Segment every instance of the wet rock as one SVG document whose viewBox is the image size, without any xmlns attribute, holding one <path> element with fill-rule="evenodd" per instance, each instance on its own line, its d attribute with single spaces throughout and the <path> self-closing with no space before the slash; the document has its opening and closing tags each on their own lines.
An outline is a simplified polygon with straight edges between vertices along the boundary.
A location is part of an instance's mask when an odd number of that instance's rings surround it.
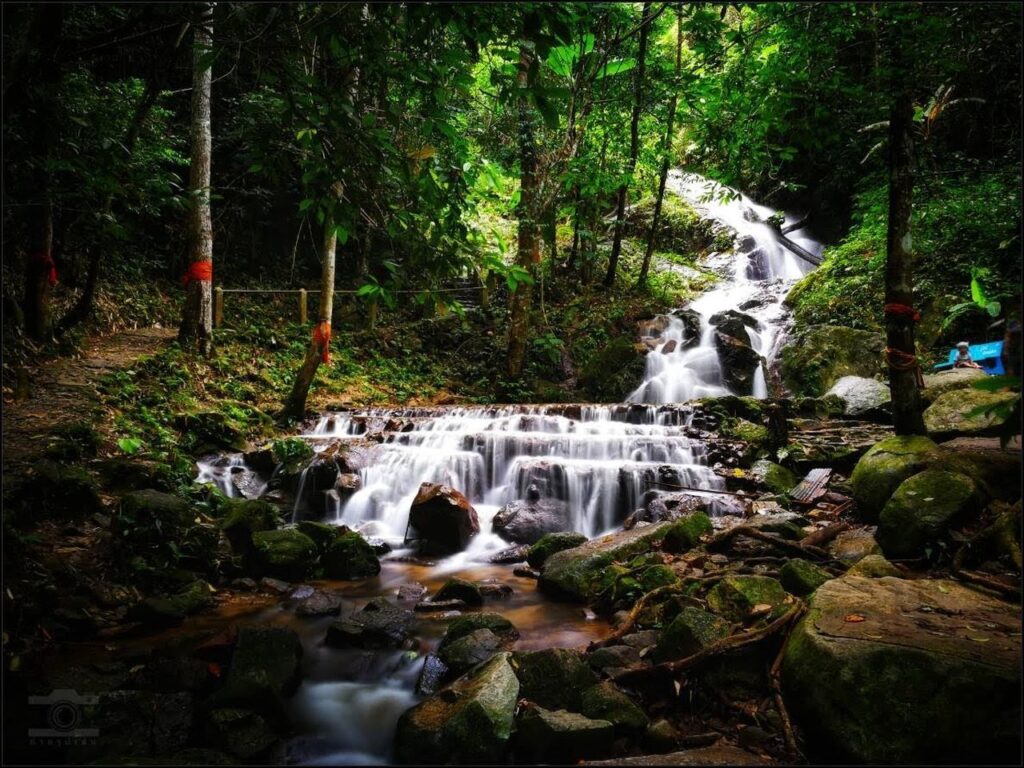
<svg viewBox="0 0 1024 768">
<path fill-rule="evenodd" d="M 803 538 L 806 534 L 802 527 L 809 524 L 809 520 L 797 513 L 783 511 L 770 514 L 759 514 L 744 521 L 743 525 L 790 540 L 797 541 Z"/>
<path fill-rule="evenodd" d="M 875 379 L 857 376 L 843 376 L 825 394 L 839 397 L 844 403 L 843 415 L 853 417 L 887 417 L 891 409 L 891 394 L 889 385 Z"/>
<path fill-rule="evenodd" d="M 590 666 L 596 669 L 602 669 L 627 667 L 640 662 L 639 650 L 627 645 L 613 645 L 597 649 L 587 654 L 586 659 Z"/>
<path fill-rule="evenodd" d="M 441 602 L 453 600 L 462 601 L 465 605 L 478 606 L 483 604 L 483 596 L 477 584 L 463 579 L 455 578 L 447 580 L 433 597 L 431 602 Z"/>
<path fill-rule="evenodd" d="M 786 591 L 798 596 L 803 597 L 810 594 L 833 577 L 828 571 L 806 560 L 794 558 L 787 561 L 779 571 L 779 580 Z"/>
<path fill-rule="evenodd" d="M 215 678 L 210 674 L 207 662 L 187 656 L 173 655 L 154 659 L 145 665 L 133 667 L 135 671 L 121 688 L 152 691 L 159 693 L 187 692 L 200 695 L 208 687 Z"/>
<path fill-rule="evenodd" d="M 773 610 L 783 605 L 788 597 L 778 580 L 764 576 L 732 574 L 726 576 L 709 591 L 706 600 L 711 610 L 733 621 L 741 621 L 749 616 L 757 605 L 769 605 Z"/>
<path fill-rule="evenodd" d="M 597 590 L 608 566 L 614 562 L 628 560 L 651 549 L 655 542 L 660 541 L 672 524 L 667 522 L 635 528 L 594 539 L 579 546 L 558 552 L 546 559 L 538 585 L 543 592 L 557 598 L 591 602 L 597 595 Z"/>
<path fill-rule="evenodd" d="M 714 341 L 722 371 L 723 379 L 728 388 L 742 395 L 750 395 L 753 391 L 755 375 L 762 365 L 762 358 L 755 350 L 751 348 L 748 342 L 719 331 L 714 331 Z"/>
<path fill-rule="evenodd" d="M 623 530 L 629 530 L 635 527 L 639 522 L 652 523 L 675 520 L 684 515 L 697 511 L 706 511 L 709 501 L 704 497 L 683 493 L 673 493 L 665 494 L 653 491 L 648 493 L 651 497 L 646 502 L 643 507 L 630 514 L 623 523 Z M 666 481 L 677 485 L 682 484 L 680 478 L 677 476 Z"/>
<path fill-rule="evenodd" d="M 541 568 L 547 559 L 554 553 L 579 546 L 587 542 L 587 537 L 581 534 L 570 532 L 548 533 L 531 546 L 525 559 L 534 568 Z"/>
<path fill-rule="evenodd" d="M 581 713 L 591 719 L 609 721 L 618 731 L 631 732 L 641 731 L 646 728 L 649 721 L 647 716 L 634 701 L 609 682 L 602 682 L 583 692 L 581 700 Z"/>
<path fill-rule="evenodd" d="M 683 324 L 683 340 L 682 345 L 684 349 L 688 349 L 697 346 L 700 340 L 702 329 L 702 323 L 700 315 L 694 310 L 684 308 L 673 310 L 671 314 L 681 320 Z"/>
<path fill-rule="evenodd" d="M 869 556 L 883 554 L 874 536 L 874 528 L 846 531 L 838 535 L 829 546 L 829 553 L 836 559 L 849 565 L 856 563 Z"/>
<path fill-rule="evenodd" d="M 269 577 L 260 578 L 259 586 L 266 591 L 276 594 L 281 595 L 288 593 L 292 587 L 290 583 L 282 580 Z"/>
<path fill-rule="evenodd" d="M 263 476 L 268 477 L 272 474 L 278 465 L 278 461 L 274 454 L 273 450 L 269 448 L 261 448 L 243 453 L 243 460 L 245 465 Z"/>
<path fill-rule="evenodd" d="M 422 483 L 410 509 L 409 523 L 425 541 L 426 548 L 441 554 L 463 551 L 470 540 L 480 529 L 476 511 L 463 494 L 451 487 L 432 483 Z"/>
<path fill-rule="evenodd" d="M 330 615 L 339 615 L 343 604 L 341 596 L 335 593 L 316 590 L 296 607 L 296 614 L 305 617 L 316 617 Z"/>
<path fill-rule="evenodd" d="M 654 647 L 659 639 L 660 633 L 655 630 L 642 630 L 625 635 L 622 639 L 623 644 L 641 651 L 646 648 Z"/>
<path fill-rule="evenodd" d="M 494 579 L 488 579 L 478 583 L 481 595 L 485 599 L 507 599 L 515 592 L 509 584 L 501 583 Z"/>
<path fill-rule="evenodd" d="M 699 511 L 690 514 L 672 523 L 665 533 L 663 540 L 663 549 L 668 552 L 675 553 L 683 553 L 698 545 L 701 537 L 712 532 L 713 528 L 710 520 L 704 512 Z"/>
<path fill-rule="evenodd" d="M 331 579 L 354 580 L 376 576 L 381 570 L 380 562 L 372 547 L 357 533 L 350 531 L 336 537 L 326 549 L 320 560 L 325 576 Z"/>
<path fill-rule="evenodd" d="M 512 564 L 526 561 L 530 547 L 527 545 L 514 545 L 495 554 L 490 558 L 490 562 L 496 564 Z"/>
<path fill-rule="evenodd" d="M 923 414 L 924 424 L 930 436 L 943 437 L 958 435 L 998 435 L 1001 427 L 1008 415 L 1010 409 L 1006 408 L 1001 416 L 998 412 L 972 414 L 974 410 L 985 407 L 1007 406 L 1018 397 L 1018 393 L 1010 392 L 987 392 L 971 388 L 951 391 L 938 396 L 925 410 Z"/>
<path fill-rule="evenodd" d="M 757 330 L 758 321 L 751 316 L 735 310 L 726 310 L 712 315 L 709 319 L 709 324 L 717 328 L 723 333 L 741 340 L 748 340 L 746 328 Z"/>
<path fill-rule="evenodd" d="M 338 620 L 329 627 L 325 639 L 325 644 L 331 647 L 346 648 L 382 649 L 403 647 L 410 640 L 409 627 L 413 619 L 413 612 L 396 608 L 384 598 L 376 598 L 361 610 Z"/>
<path fill-rule="evenodd" d="M 317 547 L 318 552 L 322 554 L 327 550 L 337 537 L 349 530 L 346 526 L 336 526 L 310 520 L 303 520 L 298 523 L 296 527 L 299 531 L 313 540 Z"/>
<path fill-rule="evenodd" d="M 252 592 L 258 590 L 258 585 L 256 581 L 247 577 L 233 579 L 229 586 L 236 591 Z"/>
<path fill-rule="evenodd" d="M 922 400 L 928 405 L 935 401 L 938 397 L 951 391 L 971 388 L 975 382 L 986 378 L 987 374 L 982 370 L 967 368 L 960 368 L 924 375 L 924 388 L 921 392 Z"/>
<path fill-rule="evenodd" d="M 656 753 L 668 752 L 678 747 L 680 734 L 676 728 L 668 721 L 663 718 L 650 724 L 645 732 L 643 740 L 644 746 Z"/>
<path fill-rule="evenodd" d="M 673 339 L 668 341 L 664 344 L 660 350 L 661 354 L 666 355 L 670 354 L 675 351 L 679 343 Z"/>
<path fill-rule="evenodd" d="M 560 764 L 573 764 L 581 759 L 606 754 L 613 742 L 614 732 L 612 724 L 605 720 L 594 720 L 575 713 L 562 710 L 549 710 L 539 706 L 534 706 L 527 709 L 518 720 L 516 739 L 516 756 L 518 761 L 538 762 Z"/>
<path fill-rule="evenodd" d="M 398 600 L 403 601 L 419 601 L 425 596 L 428 590 L 425 586 L 417 582 L 401 585 L 398 590 L 397 595 Z"/>
<path fill-rule="evenodd" d="M 810 758 L 871 763 L 932 763 L 1015 762 L 1019 754 L 1021 655 L 1019 607 L 982 594 L 952 580 L 869 578 L 848 575 L 822 585 L 811 600 L 808 613 L 797 625 L 787 643 L 782 669 L 783 691 L 792 716 L 809 737 Z"/>
<path fill-rule="evenodd" d="M 415 612 L 428 613 L 433 613 L 445 611 L 461 611 L 468 606 L 464 601 L 456 599 L 449 599 L 440 601 L 428 600 L 419 602 L 415 604 L 413 609 Z"/>
<path fill-rule="evenodd" d="M 732 766 L 765 765 L 769 764 L 766 760 L 735 746 L 724 744 L 670 753 L 623 758 L 607 761 L 592 761 L 583 763 L 583 765 L 601 766 Z"/>
<path fill-rule="evenodd" d="M 436 654 L 428 654 L 424 660 L 424 664 L 416 685 L 416 694 L 422 696 L 430 696 L 440 689 L 444 680 L 448 675 L 449 669 Z"/>
<path fill-rule="evenodd" d="M 213 746 L 244 761 L 251 760 L 266 752 L 278 739 L 262 716 L 252 711 L 244 709 L 215 709 L 208 713 L 206 720 L 206 737 Z"/>
<path fill-rule="evenodd" d="M 895 559 L 919 557 L 924 554 L 927 547 L 944 539 L 952 526 L 964 520 L 973 512 L 980 512 L 980 500 L 974 481 L 964 474 L 931 469 L 919 473 L 903 481 L 892 495 L 882 510 L 875 538 L 886 556 Z"/>
<path fill-rule="evenodd" d="M 204 580 L 196 580 L 180 592 L 168 597 L 146 597 L 130 609 L 128 616 L 132 620 L 158 627 L 174 626 L 182 623 L 186 616 L 195 614 L 211 606 L 213 602 L 213 588 Z"/>
<path fill-rule="evenodd" d="M 395 739 L 395 761 L 401 764 L 434 764 L 497 763 L 503 760 L 505 747 L 512 732 L 514 713 L 519 691 L 519 683 L 508 662 L 509 654 L 501 653 L 458 680 L 448 689 L 432 696 L 404 713 L 398 721 Z"/>
<path fill-rule="evenodd" d="M 498 652 L 504 649 L 509 643 L 496 635 L 488 629 L 478 629 L 451 642 L 444 644 L 439 650 L 438 655 L 442 662 L 451 670 L 454 675 L 460 675 L 478 664 L 488 660 Z"/>
<path fill-rule="evenodd" d="M 877 522 L 879 514 L 891 495 L 901 483 L 909 477 L 923 470 L 939 456 L 939 448 L 931 439 L 921 436 L 895 436 L 881 441 L 867 451 L 857 464 L 851 476 L 850 481 L 859 514 L 867 522 Z"/>
<path fill-rule="evenodd" d="M 810 327 L 798 334 L 780 353 L 780 373 L 787 389 L 796 395 L 822 396 L 844 376 L 870 378 L 883 373 L 885 340 L 881 334 L 839 326 L 819 325 Z"/>
<path fill-rule="evenodd" d="M 786 494 L 798 484 L 798 480 L 790 470 L 766 459 L 756 461 L 747 472 L 756 483 L 776 494 Z"/>
<path fill-rule="evenodd" d="M 295 690 L 300 680 L 300 662 L 303 652 L 297 633 L 289 629 L 263 627 L 245 627 L 240 629 L 224 687 L 210 697 L 209 702 L 212 708 L 250 708 L 264 716 L 276 719 L 284 716 L 283 700 Z"/>
<path fill-rule="evenodd" d="M 281 516 L 277 508 L 268 502 L 243 499 L 230 499 L 224 503 L 222 510 L 223 514 L 219 526 L 235 552 L 246 555 L 252 551 L 253 534 L 259 532 L 273 530 L 281 524 Z"/>
<path fill-rule="evenodd" d="M 504 506 L 495 514 L 492 524 L 493 531 L 506 541 L 523 544 L 534 544 L 547 534 L 565 531 L 571 527 L 571 517 L 567 502 L 549 498 L 539 498 L 535 500 L 521 500 L 512 502 Z"/>
<path fill-rule="evenodd" d="M 582 654 L 572 649 L 553 648 L 536 651 L 518 652 L 512 655 L 511 664 L 521 685 L 521 696 L 538 705 L 552 709 L 569 709 L 578 711 L 581 705 L 581 692 L 598 683 L 598 678 L 587 664 Z"/>
<path fill-rule="evenodd" d="M 730 624 L 719 616 L 692 606 L 685 606 L 679 613 L 666 627 L 658 638 L 654 655 L 656 660 L 660 661 L 684 658 L 700 651 L 727 637 L 730 633 Z"/>
<path fill-rule="evenodd" d="M 253 562 L 259 572 L 276 578 L 294 581 L 304 579 L 310 572 L 317 556 L 316 546 L 312 539 L 296 529 L 275 530 L 261 531 L 253 534 Z"/>
<path fill-rule="evenodd" d="M 513 623 L 500 614 L 488 612 L 478 612 L 459 617 L 450 623 L 438 649 L 467 635 L 480 629 L 487 629 L 506 641 L 510 642 L 519 638 L 519 633 Z"/>
</svg>

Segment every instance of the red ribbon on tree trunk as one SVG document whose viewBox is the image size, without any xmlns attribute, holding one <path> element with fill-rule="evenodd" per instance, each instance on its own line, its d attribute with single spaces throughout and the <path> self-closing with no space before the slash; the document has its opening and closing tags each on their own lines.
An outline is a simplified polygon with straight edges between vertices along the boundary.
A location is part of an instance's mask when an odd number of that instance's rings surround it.
<svg viewBox="0 0 1024 768">
<path fill-rule="evenodd" d="M 313 328 L 313 340 L 315 344 L 322 345 L 322 362 L 328 365 L 330 361 L 329 346 L 331 335 L 331 324 L 327 321 L 323 321 Z"/>
<path fill-rule="evenodd" d="M 919 322 L 921 318 L 919 311 L 910 306 L 898 303 L 888 303 L 884 305 L 884 314 L 888 316 L 899 316 L 911 318 L 914 322 Z"/>
<path fill-rule="evenodd" d="M 50 253 L 39 251 L 32 255 L 31 260 L 39 264 L 48 271 L 47 279 L 50 286 L 54 286 L 58 280 L 58 275 L 56 266 Z"/>
<path fill-rule="evenodd" d="M 212 261 L 197 261 L 191 263 L 182 279 L 183 286 L 187 287 L 191 281 L 211 282 L 213 278 L 213 265 Z"/>
</svg>

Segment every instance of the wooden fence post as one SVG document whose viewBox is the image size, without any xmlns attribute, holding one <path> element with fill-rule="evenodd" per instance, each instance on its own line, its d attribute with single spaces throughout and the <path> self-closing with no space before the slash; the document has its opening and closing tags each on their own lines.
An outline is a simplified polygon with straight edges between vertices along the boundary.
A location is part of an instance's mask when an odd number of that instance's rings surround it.
<svg viewBox="0 0 1024 768">
<path fill-rule="evenodd" d="M 308 312 L 308 304 L 307 300 L 308 294 L 306 289 L 302 288 L 299 292 L 299 320 L 302 325 L 307 324 Z"/>
<path fill-rule="evenodd" d="M 214 289 L 214 307 L 213 326 L 217 328 L 221 327 L 223 323 L 223 317 L 224 295 L 222 287 L 219 286 Z"/>
</svg>

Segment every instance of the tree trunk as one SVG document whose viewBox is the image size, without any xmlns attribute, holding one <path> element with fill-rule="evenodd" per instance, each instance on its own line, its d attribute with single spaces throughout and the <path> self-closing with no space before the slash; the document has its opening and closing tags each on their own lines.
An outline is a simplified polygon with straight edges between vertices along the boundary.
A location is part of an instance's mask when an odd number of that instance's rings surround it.
<svg viewBox="0 0 1024 768">
<path fill-rule="evenodd" d="M 913 257 L 910 227 L 913 185 L 912 162 L 913 142 L 911 133 L 913 109 L 910 93 L 901 86 L 891 108 L 889 134 L 889 199 L 885 285 L 887 349 L 894 426 L 897 434 L 926 434 L 921 411 L 918 383 L 919 371 L 914 342 L 914 317 L 910 309 L 913 305 Z"/>
<path fill-rule="evenodd" d="M 304 417 L 309 389 L 321 362 L 327 358 L 333 312 L 333 302 L 337 238 L 333 208 L 325 216 L 322 246 L 322 266 L 320 299 L 317 324 L 314 329 L 312 338 L 290 394 L 284 406 L 283 416 L 290 419 L 298 420 Z M 339 181 L 332 186 L 333 205 L 341 204 L 342 186 Z"/>
<path fill-rule="evenodd" d="M 669 168 L 671 162 L 672 140 L 675 116 L 678 100 L 678 93 L 674 88 L 669 107 L 666 130 L 662 149 L 663 157 L 659 175 L 659 183 L 645 254 L 637 283 L 638 287 L 642 288 L 646 285 L 651 261 L 655 247 L 656 235 L 661 213 Z M 681 10 L 677 6 L 677 29 L 675 73 L 677 80 L 681 72 L 682 26 Z"/>
<path fill-rule="evenodd" d="M 212 347 L 212 278 L 213 238 L 210 206 L 211 122 L 210 104 L 212 75 L 212 64 L 206 58 L 212 46 L 213 3 L 204 3 L 198 6 L 198 22 L 194 28 L 190 187 L 192 206 L 190 214 L 190 228 L 191 249 L 188 281 L 179 337 L 183 344 L 196 342 L 201 353 L 208 356 Z"/>
<path fill-rule="evenodd" d="M 539 232 L 536 207 L 537 185 L 536 171 L 537 161 L 534 143 L 534 116 L 527 101 L 525 91 L 528 84 L 528 75 L 533 56 L 525 43 L 521 43 L 517 78 L 518 94 L 518 134 L 521 174 L 520 199 L 518 209 L 517 264 L 528 272 L 532 280 L 536 273 L 536 266 L 540 259 Z M 519 282 L 510 295 L 510 321 L 506 367 L 509 376 L 515 378 L 522 375 L 529 331 L 529 317 L 532 295 L 532 283 Z"/>
<path fill-rule="evenodd" d="M 650 24 L 648 20 L 652 5 L 650 0 L 646 0 L 643 6 L 638 55 L 634 86 L 634 101 L 630 126 L 630 154 L 627 166 L 626 181 L 618 188 L 613 244 L 604 284 L 610 288 L 614 283 L 621 247 L 625 209 L 628 192 L 629 181 L 635 169 L 639 147 L 639 123 L 642 106 L 642 92 L 645 73 L 645 60 Z"/>
</svg>

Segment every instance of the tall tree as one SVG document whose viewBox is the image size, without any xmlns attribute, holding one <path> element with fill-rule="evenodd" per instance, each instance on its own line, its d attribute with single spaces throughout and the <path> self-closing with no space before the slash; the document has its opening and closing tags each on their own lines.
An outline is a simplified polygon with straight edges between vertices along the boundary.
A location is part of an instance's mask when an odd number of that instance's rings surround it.
<svg viewBox="0 0 1024 768">
<path fill-rule="evenodd" d="M 191 196 L 189 231 L 191 246 L 190 261 L 185 278 L 186 296 L 179 333 L 182 343 L 197 343 L 199 351 L 205 355 L 210 353 L 212 346 L 212 299 L 213 237 L 210 205 L 211 131 L 212 36 L 214 2 L 196 5 L 196 19 L 194 25 L 192 106 L 191 111 L 191 159 L 189 188 Z"/>
<path fill-rule="evenodd" d="M 614 234 L 608 269 L 604 282 L 605 286 L 612 286 L 614 282 L 621 250 L 625 210 L 629 184 L 636 166 L 639 149 L 639 122 L 643 104 L 643 92 L 646 52 L 650 27 L 652 4 L 650 0 L 646 0 L 643 5 L 634 88 L 634 95 L 630 126 L 630 150 L 625 177 L 617 192 Z"/>
</svg>

